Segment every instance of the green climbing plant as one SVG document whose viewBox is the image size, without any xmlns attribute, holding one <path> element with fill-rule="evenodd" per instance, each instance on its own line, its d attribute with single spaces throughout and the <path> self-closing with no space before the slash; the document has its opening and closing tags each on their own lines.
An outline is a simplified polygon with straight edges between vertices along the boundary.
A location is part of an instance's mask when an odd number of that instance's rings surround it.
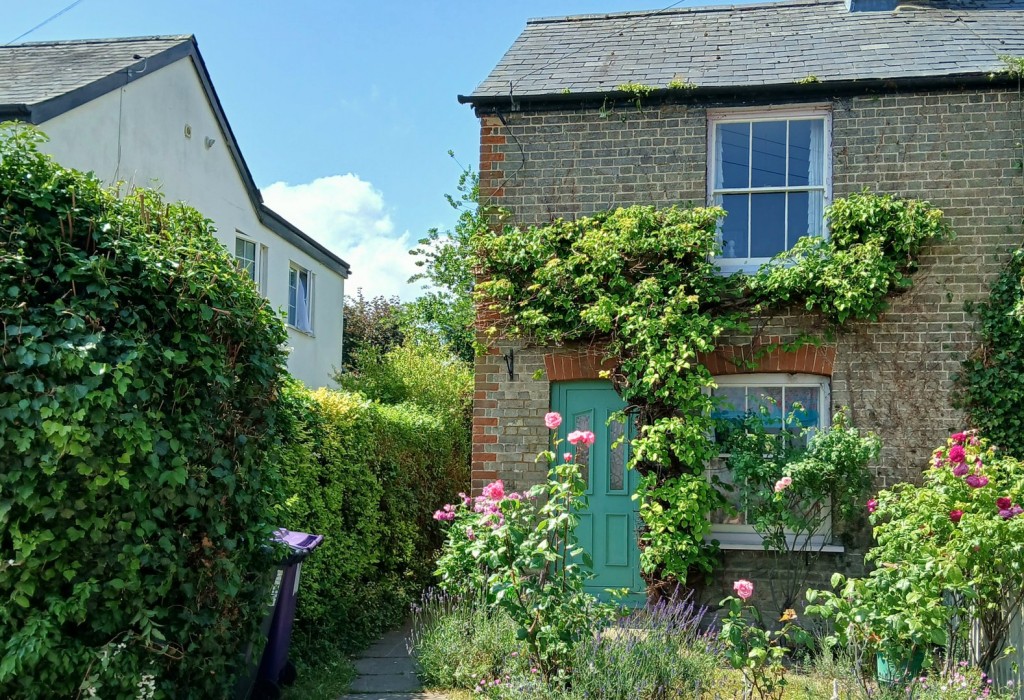
<svg viewBox="0 0 1024 700">
<path fill-rule="evenodd" d="M 710 529 L 710 513 L 725 501 L 705 474 L 705 466 L 719 451 L 711 439 L 713 378 L 697 357 L 714 350 L 723 336 L 749 332 L 755 315 L 799 303 L 821 314 L 833 328 L 851 320 L 875 318 L 885 307 L 888 294 L 908 288 L 915 258 L 924 242 L 952 234 L 939 211 L 926 203 L 865 192 L 835 203 L 827 212 L 833 230 L 830 239 L 804 239 L 753 275 L 723 275 L 714 261 L 718 248 L 718 223 L 726 213 L 718 207 L 663 208 L 636 206 L 531 228 L 506 227 L 499 235 L 484 231 L 473 237 L 484 279 L 477 287 L 477 300 L 498 315 L 489 333 L 545 344 L 577 343 L 602 345 L 615 363 L 608 375 L 628 406 L 625 410 L 639 425 L 631 466 L 641 475 L 637 496 L 643 524 L 641 566 L 648 578 L 684 580 L 693 574 L 710 573 L 717 562 L 715 545 L 704 540 Z"/>
</svg>

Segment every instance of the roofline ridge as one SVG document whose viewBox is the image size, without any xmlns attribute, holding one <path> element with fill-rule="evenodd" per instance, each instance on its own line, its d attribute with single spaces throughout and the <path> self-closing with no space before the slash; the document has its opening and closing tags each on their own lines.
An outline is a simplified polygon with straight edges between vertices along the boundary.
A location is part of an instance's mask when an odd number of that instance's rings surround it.
<svg viewBox="0 0 1024 700">
<path fill-rule="evenodd" d="M 0 47 L 5 49 L 34 46 L 51 46 L 93 44 L 106 44 L 161 40 L 166 41 L 172 40 L 181 41 L 195 41 L 195 34 L 180 34 L 176 35 L 155 35 L 128 37 L 95 38 L 37 41 L 23 42 Z"/>
<path fill-rule="evenodd" d="M 796 6 L 823 5 L 843 4 L 843 0 L 761 0 L 760 2 L 744 3 L 736 3 L 721 5 L 703 5 L 687 7 L 678 7 L 667 10 L 641 10 L 607 13 L 595 13 L 531 18 L 527 20 L 527 25 L 542 24 L 551 24 L 563 22 L 598 21 L 623 18 L 657 17 L 683 14 L 720 12 L 727 11 L 760 9 L 773 6 L 781 7 Z"/>
</svg>

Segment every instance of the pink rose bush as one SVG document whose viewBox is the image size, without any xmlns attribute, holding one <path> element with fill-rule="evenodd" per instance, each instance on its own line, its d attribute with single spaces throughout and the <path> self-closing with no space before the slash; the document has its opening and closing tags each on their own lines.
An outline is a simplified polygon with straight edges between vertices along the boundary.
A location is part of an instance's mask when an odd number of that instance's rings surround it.
<svg viewBox="0 0 1024 700">
<path fill-rule="evenodd" d="M 544 678 L 550 678 L 561 666 L 570 648 L 565 641 L 578 635 L 587 638 L 616 612 L 613 605 L 599 601 L 584 588 L 590 575 L 590 564 L 575 536 L 580 512 L 585 509 L 585 487 L 574 452 L 565 452 L 560 462 L 556 449 L 563 441 L 556 436 L 563 417 L 553 411 L 544 416 L 544 423 L 550 432 L 550 449 L 538 457 L 549 464 L 548 480 L 524 493 L 510 491 L 502 479 L 486 484 L 476 496 L 460 494 L 460 503 L 445 505 L 433 515 L 446 529 L 446 542 L 437 563 L 441 589 L 453 594 L 484 602 L 488 608 L 501 609 L 513 620 L 534 664 Z M 566 440 L 579 451 L 595 443 L 595 434 L 589 431 L 573 431 Z"/>
<path fill-rule="evenodd" d="M 955 433 L 933 453 L 920 484 L 900 483 L 867 502 L 877 544 L 865 556 L 875 567 L 864 579 L 849 579 L 845 585 L 846 599 L 856 609 L 879 612 L 877 628 L 870 633 L 892 648 L 930 647 L 946 637 L 948 626 L 963 620 L 978 620 L 983 627 L 985 645 L 978 661 L 985 668 L 998 658 L 1006 644 L 1007 614 L 1024 603 L 1024 560 L 1019 551 L 1024 538 L 1024 464 L 994 449 L 974 429 Z M 962 623 L 955 633 L 963 637 L 956 642 L 966 644 L 967 627 Z M 838 599 L 822 596 L 835 611 Z M 917 637 L 904 638 L 911 629 Z"/>
</svg>

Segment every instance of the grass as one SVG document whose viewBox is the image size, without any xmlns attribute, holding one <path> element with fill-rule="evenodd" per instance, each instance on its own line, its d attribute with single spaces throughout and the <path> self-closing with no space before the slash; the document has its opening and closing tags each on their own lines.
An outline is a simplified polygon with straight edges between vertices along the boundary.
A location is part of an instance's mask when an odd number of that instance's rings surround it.
<svg viewBox="0 0 1024 700">
<path fill-rule="evenodd" d="M 335 700 L 347 691 L 357 674 L 351 661 L 341 653 L 332 655 L 319 656 L 311 663 L 300 659 L 296 661 L 297 679 L 294 685 L 284 688 L 282 696 L 283 700 Z"/>
</svg>

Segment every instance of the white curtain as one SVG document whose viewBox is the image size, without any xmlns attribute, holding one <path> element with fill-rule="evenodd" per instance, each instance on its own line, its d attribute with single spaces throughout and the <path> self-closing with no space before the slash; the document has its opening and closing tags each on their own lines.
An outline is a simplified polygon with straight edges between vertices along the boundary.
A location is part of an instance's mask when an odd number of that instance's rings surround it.
<svg viewBox="0 0 1024 700">
<path fill-rule="evenodd" d="M 820 186 L 824 185 L 825 156 L 824 151 L 824 120 L 815 120 L 811 122 L 808 184 L 812 186 Z M 823 190 L 813 190 L 809 193 L 808 212 L 808 233 L 812 235 L 821 235 L 823 230 L 824 208 Z"/>
<path fill-rule="evenodd" d="M 295 326 L 301 330 L 307 332 L 311 332 L 309 296 L 310 284 L 309 273 L 304 271 L 297 274 L 296 313 Z"/>
</svg>

